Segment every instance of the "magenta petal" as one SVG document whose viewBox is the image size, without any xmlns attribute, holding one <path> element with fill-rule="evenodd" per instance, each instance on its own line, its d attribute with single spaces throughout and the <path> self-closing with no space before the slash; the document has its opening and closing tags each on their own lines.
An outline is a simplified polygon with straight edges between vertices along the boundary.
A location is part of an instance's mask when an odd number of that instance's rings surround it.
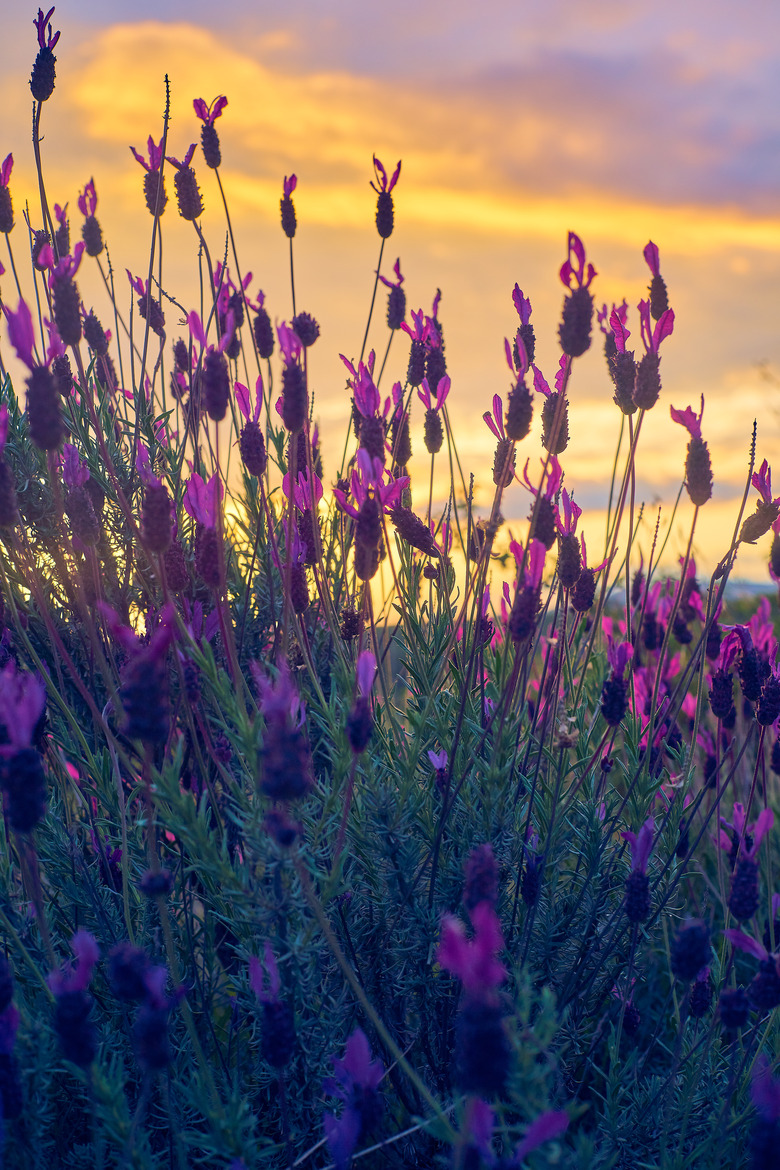
<svg viewBox="0 0 780 1170">
<path fill-rule="evenodd" d="M 659 249 L 651 240 L 645 247 L 643 251 L 644 258 L 650 269 L 653 276 L 658 276 L 660 272 L 659 259 Z"/>
<path fill-rule="evenodd" d="M 526 1155 L 545 1142 L 559 1136 L 567 1129 L 569 1122 L 568 1114 L 561 1111 L 548 1111 L 540 1116 L 531 1124 L 526 1132 L 525 1136 L 516 1149 L 515 1154 L 515 1161 L 519 1163 Z"/>
</svg>

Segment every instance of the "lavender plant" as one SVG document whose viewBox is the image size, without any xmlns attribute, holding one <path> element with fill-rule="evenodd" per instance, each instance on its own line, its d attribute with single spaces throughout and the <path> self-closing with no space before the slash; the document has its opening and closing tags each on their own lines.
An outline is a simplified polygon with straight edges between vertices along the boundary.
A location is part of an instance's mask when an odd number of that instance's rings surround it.
<svg viewBox="0 0 780 1170">
<path fill-rule="evenodd" d="M 362 348 L 346 355 L 344 462 L 324 468 L 311 388 L 320 325 L 296 309 L 293 260 L 296 176 L 283 177 L 280 224 L 289 244 L 292 314 L 288 321 L 242 271 L 228 210 L 216 118 L 229 115 L 227 97 L 192 102 L 210 178 L 200 188 L 193 143 L 177 162 L 169 142 L 169 108 L 149 137 L 142 196 L 153 219 L 152 250 L 127 257 L 133 312 L 107 279 L 104 304 L 85 306 L 76 277 L 110 248 L 97 219 L 99 177 L 78 194 L 83 239 L 71 249 L 65 203 L 49 211 L 41 132 L 42 106 L 55 89 L 53 10 L 37 15 L 38 53 L 30 80 L 40 203 L 29 215 L 30 271 L 3 289 L 4 334 L 26 386 L 3 365 L 0 413 L 0 780 L 3 799 L 0 902 L 0 1141 L 7 1166 L 185 1167 L 412 1166 L 492 1167 L 777 1166 L 780 902 L 774 810 L 780 766 L 780 675 L 773 603 L 764 596 L 754 614 L 730 613 L 726 587 L 739 547 L 774 533 L 769 570 L 780 576 L 780 501 L 751 438 L 744 501 L 710 582 L 699 583 L 693 553 L 697 517 L 712 495 L 713 471 L 700 409 L 670 407 L 690 436 L 682 481 L 696 509 L 677 575 L 661 576 L 658 532 L 645 547 L 635 485 L 644 415 L 663 404 L 659 348 L 676 326 L 655 243 L 644 249 L 651 285 L 637 308 L 642 357 L 628 350 L 628 304 L 599 309 L 618 445 L 600 564 L 589 564 L 585 540 L 600 540 L 566 475 L 569 385 L 592 342 L 595 270 L 578 235 L 569 232 L 554 391 L 537 364 L 531 299 L 515 285 L 516 335 L 504 342 L 511 383 L 484 418 L 498 444 L 492 469 L 468 469 L 494 496 L 482 515 L 466 485 L 448 405 L 459 390 L 445 358 L 438 299 L 407 317 L 400 262 L 381 272 L 400 174 L 373 158 L 379 261 Z M 167 289 L 162 260 L 166 163 L 172 167 L 179 215 L 194 225 L 205 297 Z M 507 532 L 501 509 L 515 481 L 528 489 L 530 509 L 519 540 Z M 388 290 L 386 348 L 381 367 L 366 346 L 380 282 Z M 0 221 L 14 275 L 12 173 L 11 155 L 0 169 Z M 410 339 L 403 380 L 380 390 L 394 336 Z M 422 442 L 431 459 L 430 480 L 412 482 L 411 450 Z M 438 456 L 452 471 L 448 500 L 436 502 L 432 472 Z M 531 436 L 535 394 L 540 394 L 541 450 Z M 230 255 L 211 259 L 226 226 Z"/>
</svg>

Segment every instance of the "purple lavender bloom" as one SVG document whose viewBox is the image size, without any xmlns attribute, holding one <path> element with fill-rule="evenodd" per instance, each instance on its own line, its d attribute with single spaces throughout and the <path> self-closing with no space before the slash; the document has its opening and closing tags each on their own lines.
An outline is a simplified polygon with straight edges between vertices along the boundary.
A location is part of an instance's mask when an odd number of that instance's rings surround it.
<svg viewBox="0 0 780 1170">
<path fill-rule="evenodd" d="M 333 1058 L 334 1076 L 323 1083 L 324 1091 L 345 1103 L 340 1118 L 327 1112 L 324 1116 L 323 1121 L 328 1149 L 339 1170 L 346 1170 L 353 1152 L 361 1135 L 371 1129 L 379 1119 L 382 1109 L 378 1087 L 384 1075 L 384 1069 L 380 1060 L 372 1060 L 368 1040 L 360 1028 L 356 1028 L 347 1042 L 343 1059 Z"/>
</svg>

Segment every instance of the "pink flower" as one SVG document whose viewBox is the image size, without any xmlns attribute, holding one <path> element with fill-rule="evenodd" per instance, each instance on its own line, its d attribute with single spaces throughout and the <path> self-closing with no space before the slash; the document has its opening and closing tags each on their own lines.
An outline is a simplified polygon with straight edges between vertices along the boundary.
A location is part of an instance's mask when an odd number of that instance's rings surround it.
<svg viewBox="0 0 780 1170">
<path fill-rule="evenodd" d="M 564 517 L 561 523 L 560 514 L 556 512 L 556 519 L 559 531 L 563 535 L 568 535 L 576 532 L 577 524 L 579 519 L 582 514 L 582 510 L 574 501 L 565 488 L 561 491 L 561 499 Z"/>
<path fill-rule="evenodd" d="M 14 312 L 7 305 L 3 305 L 3 309 L 8 325 L 9 338 L 18 358 L 31 370 L 33 369 L 33 351 L 35 343 L 32 316 L 29 308 L 24 300 L 20 300 L 18 309 Z"/>
<path fill-rule="evenodd" d="M 77 202 L 80 211 L 85 217 L 94 216 L 97 205 L 97 197 L 93 177 L 85 186 L 84 191 L 79 194 Z"/>
<path fill-rule="evenodd" d="M 368 498 L 371 493 L 377 496 L 383 508 L 389 508 L 399 500 L 404 489 L 409 484 L 409 476 L 404 476 L 396 479 L 384 469 L 380 461 L 371 457 L 365 449 L 359 448 L 356 458 L 356 467 L 352 473 L 350 481 L 350 493 L 355 505 L 349 502 L 345 493 L 337 488 L 332 489 L 340 508 L 357 519 L 360 507 Z"/>
<path fill-rule="evenodd" d="M 222 112 L 229 102 L 226 96 L 218 96 L 208 107 L 203 99 L 194 99 L 193 105 L 196 116 L 200 119 L 207 125 L 211 126 L 217 118 L 221 116 Z"/>
<path fill-rule="evenodd" d="M 297 186 L 297 176 L 293 173 L 289 178 L 285 175 L 283 182 L 283 197 L 286 199 L 291 197 Z"/>
<path fill-rule="evenodd" d="M 39 47 L 44 48 L 53 49 L 56 45 L 61 35 L 60 31 L 53 35 L 50 20 L 56 8 L 52 7 L 44 16 L 42 9 L 39 8 L 37 17 L 33 22 L 36 28 Z M 46 35 L 46 30 L 48 24 L 48 35 Z"/>
<path fill-rule="evenodd" d="M 632 856 L 632 868 L 634 872 L 646 873 L 647 865 L 652 848 L 655 829 L 654 820 L 651 815 L 643 824 L 637 835 L 629 830 L 622 832 L 621 836 L 629 843 Z"/>
<path fill-rule="evenodd" d="M 525 298 L 517 283 L 516 283 L 513 290 L 512 299 L 522 325 L 529 325 L 532 309 L 530 299 Z"/>
<path fill-rule="evenodd" d="M 670 413 L 673 420 L 687 429 L 692 438 L 696 438 L 701 439 L 701 421 L 703 416 L 704 404 L 704 397 L 702 393 L 701 398 L 701 411 L 697 417 L 692 407 L 688 406 L 684 410 L 680 410 L 670 407 Z"/>
<path fill-rule="evenodd" d="M 255 390 L 255 401 L 254 408 L 251 407 L 250 394 L 248 388 L 238 381 L 234 385 L 236 402 L 240 412 L 247 421 L 258 422 L 263 400 L 263 382 L 262 375 L 258 374 Z"/>
<path fill-rule="evenodd" d="M 742 855 L 749 859 L 754 858 L 764 837 L 770 832 L 774 825 L 774 812 L 770 809 L 763 810 L 753 824 L 747 826 L 744 805 L 740 802 L 736 802 L 733 807 L 731 823 L 720 817 L 719 822 L 722 827 L 717 840 L 721 848 L 730 853 L 734 843 L 723 830 L 728 828 L 742 843 Z M 746 844 L 746 837 L 752 837 L 752 844 L 749 849 Z"/>
<path fill-rule="evenodd" d="M 484 901 L 477 904 L 471 912 L 471 918 L 474 929 L 474 939 L 467 940 L 463 923 L 451 915 L 444 915 L 442 920 L 441 939 L 437 953 L 437 962 L 460 979 L 466 992 L 479 998 L 493 998 L 496 988 L 506 979 L 507 971 L 495 956 L 503 948 L 504 942 L 498 918 L 490 903 Z"/>
<path fill-rule="evenodd" d="M 660 276 L 659 248 L 651 240 L 645 247 L 643 251 L 644 258 L 649 267 L 653 277 Z"/>
<path fill-rule="evenodd" d="M 189 148 L 182 161 L 180 161 L 171 156 L 166 156 L 166 160 L 178 170 L 186 170 L 190 165 L 196 148 L 196 144 L 192 143 Z"/>
<path fill-rule="evenodd" d="M 650 300 L 641 300 L 638 307 L 640 317 L 641 335 L 646 352 L 658 353 L 660 343 L 673 333 L 675 316 L 673 309 L 669 308 L 660 317 L 653 328 L 650 312 Z"/>
<path fill-rule="evenodd" d="M 446 374 L 439 380 L 436 392 L 435 401 L 432 401 L 430 387 L 427 378 L 423 378 L 421 386 L 417 392 L 420 399 L 425 407 L 429 409 L 441 410 L 449 393 L 451 385 L 451 378 Z"/>
<path fill-rule="evenodd" d="M 155 172 L 160 170 L 163 157 L 163 144 L 164 138 L 161 138 L 159 145 L 156 145 L 151 135 L 150 135 L 147 142 L 147 147 L 149 159 L 149 163 L 132 147 L 129 148 L 137 161 L 147 172 Z"/>
<path fill-rule="evenodd" d="M 223 487 L 218 473 L 214 474 L 207 485 L 199 474 L 193 473 L 186 487 L 183 500 L 185 511 L 194 519 L 208 528 L 215 528 L 220 504 L 223 493 Z"/>
<path fill-rule="evenodd" d="M 71 963 L 48 976 L 47 982 L 52 992 L 57 996 L 78 991 L 84 991 L 90 983 L 94 969 L 100 957 L 99 946 L 94 936 L 85 930 L 78 930 L 71 939 L 71 947 L 76 959 L 75 968 Z"/>
<path fill-rule="evenodd" d="M 396 169 L 388 183 L 387 173 L 383 165 L 374 154 L 373 162 L 377 183 L 371 181 L 370 185 L 378 194 L 384 192 L 391 192 L 396 184 L 400 175 L 401 165 L 401 161 L 398 162 Z"/>
<path fill-rule="evenodd" d="M 393 268 L 396 276 L 396 281 L 392 282 L 380 274 L 377 274 L 380 281 L 389 289 L 400 288 L 405 279 L 401 273 L 400 266 L 400 258 L 398 258 Z"/>
<path fill-rule="evenodd" d="M 579 237 L 574 232 L 568 232 L 568 257 L 560 269 L 560 279 L 567 288 L 573 289 L 572 281 L 573 279 L 577 288 L 588 288 L 597 273 L 593 265 L 589 263 L 586 271 L 585 264 L 585 248 Z"/>
</svg>

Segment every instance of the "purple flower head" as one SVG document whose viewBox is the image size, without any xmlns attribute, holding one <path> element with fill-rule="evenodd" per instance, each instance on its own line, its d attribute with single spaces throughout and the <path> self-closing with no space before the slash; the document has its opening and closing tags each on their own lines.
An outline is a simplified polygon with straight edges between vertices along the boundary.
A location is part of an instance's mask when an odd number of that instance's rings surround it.
<svg viewBox="0 0 780 1170">
<path fill-rule="evenodd" d="M 607 658 L 615 678 L 623 678 L 624 673 L 628 663 L 633 655 L 633 647 L 630 643 L 625 641 L 617 644 L 609 634 L 607 637 Z"/>
<path fill-rule="evenodd" d="M 622 314 L 613 306 L 609 321 L 610 328 L 613 334 L 617 350 L 622 353 L 626 353 L 626 342 L 631 335 L 625 324 L 626 313 Z"/>
<path fill-rule="evenodd" d="M 387 173 L 381 161 L 374 155 L 373 160 L 376 182 L 371 181 L 370 185 L 378 194 L 384 192 L 391 193 L 397 182 L 401 169 L 401 160 L 398 164 L 388 184 Z"/>
<path fill-rule="evenodd" d="M 389 507 L 398 501 L 409 482 L 409 476 L 395 478 L 383 468 L 380 460 L 372 458 L 364 448 L 359 448 L 356 457 L 356 467 L 352 472 L 350 482 L 350 494 L 355 504 L 350 503 L 345 492 L 337 488 L 333 488 L 333 493 L 341 509 L 355 518 L 358 518 L 358 510 L 372 494 L 376 496 L 384 508 Z"/>
<path fill-rule="evenodd" d="M 305 705 L 293 683 L 288 668 L 283 664 L 275 680 L 263 673 L 257 663 L 252 663 L 251 667 L 260 698 L 260 710 L 266 718 L 274 718 L 280 716 L 289 720 L 292 726 L 299 730 L 305 720 Z"/>
<path fill-rule="evenodd" d="M 441 938 L 437 954 L 437 962 L 459 978 L 467 994 L 483 999 L 493 999 L 496 988 L 506 979 L 507 971 L 495 956 L 505 946 L 498 918 L 490 903 L 483 901 L 476 905 L 470 915 L 474 929 L 474 938 L 468 941 L 462 922 L 451 915 L 444 915 L 442 921 Z"/>
<path fill-rule="evenodd" d="M 773 501 L 771 487 L 771 469 L 768 464 L 767 460 L 764 460 L 758 472 L 753 474 L 751 478 L 751 482 L 758 492 L 763 502 L 768 503 L 776 502 L 780 501 L 780 496 Z"/>
<path fill-rule="evenodd" d="M 290 365 L 297 361 L 302 349 L 302 344 L 292 327 L 285 322 L 281 322 L 277 327 L 277 334 L 284 363 Z"/>
<path fill-rule="evenodd" d="M 68 204 L 66 203 L 64 207 L 55 202 L 54 207 L 54 214 L 60 228 L 64 227 L 67 222 L 67 210 Z"/>
<path fill-rule="evenodd" d="M 18 310 L 14 313 L 7 305 L 3 305 L 3 309 L 8 325 L 9 338 L 18 358 L 31 370 L 33 369 L 33 352 L 35 340 L 31 311 L 24 300 L 20 300 Z"/>
<path fill-rule="evenodd" d="M 381 399 L 377 388 L 374 383 L 371 373 L 372 362 L 368 367 L 361 361 L 358 365 L 358 369 L 352 383 L 354 402 L 357 409 L 364 418 L 371 418 L 378 413 Z"/>
<path fill-rule="evenodd" d="M 148 450 L 142 442 L 139 442 L 136 460 L 136 467 L 143 484 L 148 487 L 158 487 L 162 486 L 162 481 L 153 473 Z"/>
<path fill-rule="evenodd" d="M 437 771 L 445 771 L 448 765 L 448 753 L 442 748 L 438 753 L 430 749 L 427 753 L 428 758 L 433 768 Z"/>
<path fill-rule="evenodd" d="M 90 473 L 88 467 L 83 463 L 75 446 L 66 442 L 63 447 L 62 462 L 63 480 L 68 487 L 74 487 L 82 485 L 90 479 Z"/>
<path fill-rule="evenodd" d="M 439 380 L 436 391 L 435 400 L 431 399 L 431 393 L 429 383 L 427 377 L 423 378 L 421 386 L 418 390 L 418 396 L 428 410 L 433 409 L 437 411 L 441 410 L 449 393 L 451 385 L 451 378 L 446 374 Z"/>
<path fill-rule="evenodd" d="M 560 269 L 560 279 L 565 286 L 571 290 L 574 286 L 580 288 L 588 288 L 596 274 L 594 266 L 589 263 L 585 268 L 585 248 L 579 237 L 574 232 L 568 232 L 568 257 Z"/>
<path fill-rule="evenodd" d="M 574 501 L 565 488 L 561 491 L 561 500 L 563 511 L 563 522 L 561 522 L 560 515 L 556 515 L 559 532 L 563 535 L 575 534 L 579 519 L 582 514 L 582 510 Z"/>
<path fill-rule="evenodd" d="M 240 412 L 247 421 L 258 422 L 262 406 L 264 389 L 262 375 L 258 374 L 256 382 L 254 407 L 252 407 L 248 388 L 238 381 L 234 385 L 236 402 Z"/>
<path fill-rule="evenodd" d="M 389 289 L 400 288 L 405 279 L 401 273 L 400 266 L 400 258 L 398 258 L 393 268 L 393 270 L 396 276 L 396 281 L 392 282 L 378 273 L 379 280 Z"/>
<path fill-rule="evenodd" d="M 605 303 L 601 309 L 597 311 L 597 319 L 602 333 L 607 337 L 614 336 L 612 325 L 612 315 L 616 314 L 622 328 L 626 324 L 628 312 L 628 305 L 626 300 L 624 299 L 621 305 L 617 306 L 613 303 L 610 311 Z"/>
<path fill-rule="evenodd" d="M 629 830 L 623 831 L 621 835 L 630 844 L 632 859 L 632 868 L 634 872 L 646 873 L 647 865 L 652 848 L 655 829 L 654 819 L 651 815 L 643 824 L 637 835 Z"/>
<path fill-rule="evenodd" d="M 75 275 L 80 265 L 86 246 L 83 241 L 79 241 L 74 248 L 73 256 L 65 256 L 60 259 L 49 276 L 49 285 L 53 288 L 56 283 L 65 280 L 71 280 Z"/>
<path fill-rule="evenodd" d="M 763 945 L 740 929 L 736 928 L 730 928 L 723 931 L 724 936 L 730 941 L 735 948 L 745 953 L 749 954 L 760 961 L 766 961 L 770 957 L 768 952 Z"/>
<path fill-rule="evenodd" d="M 558 494 L 563 477 L 563 471 L 556 455 L 550 455 L 547 460 L 540 460 L 544 469 L 545 483 L 543 494 L 548 501 L 552 502 Z M 528 469 L 530 460 L 526 460 L 523 473 L 523 478 L 526 486 L 533 496 L 538 495 L 538 490 L 531 482 L 528 476 Z"/>
<path fill-rule="evenodd" d="M 414 341 L 419 341 L 425 343 L 431 343 L 432 339 L 432 328 L 431 322 L 422 309 L 416 311 L 412 310 L 411 315 L 413 323 L 411 327 L 405 322 L 401 324 L 401 329 L 407 333 Z M 436 333 L 435 327 L 433 327 L 433 333 Z"/>
<path fill-rule="evenodd" d="M 196 148 L 196 144 L 192 143 L 189 148 L 182 161 L 180 161 L 171 156 L 166 156 L 166 160 L 178 170 L 186 170 L 190 165 Z"/>
<path fill-rule="evenodd" d="M 520 289 L 518 284 L 516 283 L 513 290 L 512 299 L 522 325 L 529 325 L 532 309 L 530 299 L 526 298 Z"/>
<path fill-rule="evenodd" d="M 739 802 L 735 802 L 732 813 L 732 822 L 727 822 L 724 817 L 719 818 L 719 822 L 722 827 L 719 833 L 718 842 L 721 848 L 728 852 L 733 848 L 733 842 L 723 830 L 728 830 L 735 834 L 742 843 L 742 855 L 750 860 L 754 858 L 764 838 L 774 827 L 774 814 L 772 809 L 764 809 L 753 824 L 747 826 L 744 806 Z M 748 837 L 752 838 L 751 847 L 747 847 L 746 841 Z"/>
<path fill-rule="evenodd" d="M 36 28 L 39 47 L 44 48 L 52 49 L 56 46 L 61 34 L 58 30 L 55 35 L 52 32 L 51 19 L 56 7 L 52 7 L 44 16 L 42 9 L 39 8 L 37 17 L 33 22 Z"/>
<path fill-rule="evenodd" d="M 207 106 L 204 100 L 200 98 L 193 101 L 193 105 L 196 116 L 200 119 L 207 125 L 212 126 L 216 118 L 220 117 L 228 102 L 227 96 L 219 96 L 213 100 L 211 104 Z"/>
<path fill-rule="evenodd" d="M 163 157 L 163 137 L 157 145 L 150 134 L 147 143 L 147 147 L 149 162 L 131 146 L 129 148 L 137 161 L 147 172 L 155 172 L 160 170 Z"/>
<path fill-rule="evenodd" d="M 776 1123 L 780 1118 L 780 1080 L 771 1076 L 771 1069 L 766 1057 L 762 1054 L 757 1060 L 753 1077 L 751 1093 L 755 1106 L 766 1120 Z"/>
<path fill-rule="evenodd" d="M 249 957 L 249 978 L 252 989 L 258 1000 L 262 1003 L 273 1003 L 278 1002 L 281 982 L 276 961 L 270 941 L 265 941 L 263 961 L 254 956 Z"/>
<path fill-rule="evenodd" d="M 493 413 L 488 411 L 483 414 L 483 419 L 491 432 L 499 441 L 504 441 L 507 437 L 503 421 L 503 403 L 500 395 L 495 394 L 493 398 Z"/>
<path fill-rule="evenodd" d="M 94 216 L 97 205 L 97 197 L 93 177 L 85 186 L 84 191 L 79 194 L 77 202 L 80 211 L 85 217 Z"/>
<path fill-rule="evenodd" d="M 673 420 L 687 429 L 692 438 L 696 438 L 701 439 L 701 421 L 703 416 L 704 406 L 704 397 L 702 393 L 701 398 L 701 410 L 699 415 L 697 416 L 692 407 L 688 406 L 684 410 L 680 410 L 670 407 L 670 413 Z"/>
<path fill-rule="evenodd" d="M 7 187 L 9 183 L 14 161 L 12 153 L 8 153 L 0 168 L 0 186 Z"/>
<path fill-rule="evenodd" d="M 640 317 L 641 335 L 646 352 L 658 353 L 660 343 L 673 333 L 675 316 L 673 309 L 667 309 L 658 320 L 653 328 L 650 311 L 650 300 L 641 300 L 638 307 Z"/>
<path fill-rule="evenodd" d="M 372 1061 L 368 1041 L 361 1029 L 357 1028 L 348 1039 L 343 1059 L 333 1058 L 334 1076 L 323 1083 L 324 1091 L 344 1102 L 345 1107 L 340 1117 L 325 1113 L 323 1121 L 328 1149 L 339 1170 L 346 1170 L 362 1130 L 373 1122 L 379 1110 L 377 1090 L 385 1071 L 380 1061 Z"/>
<path fill-rule="evenodd" d="M 15 664 L 11 660 L 0 674 L 0 720 L 5 726 L 10 746 L 15 750 L 26 748 L 31 745 L 34 730 L 43 712 L 46 702 L 46 692 L 43 683 L 30 673 L 17 672 Z"/>
<path fill-rule="evenodd" d="M 198 473 L 193 473 L 186 487 L 183 500 L 185 511 L 194 519 L 208 528 L 215 528 L 220 505 L 223 494 L 223 486 L 218 473 L 214 474 L 207 484 Z"/>
<path fill-rule="evenodd" d="M 71 948 L 76 959 L 75 966 L 71 963 L 48 976 L 47 982 L 54 995 L 58 997 L 64 994 L 79 991 L 85 991 L 91 980 L 94 969 L 100 957 L 99 946 L 94 936 L 85 930 L 78 930 L 71 939 Z"/>
<path fill-rule="evenodd" d="M 133 629 L 123 625 L 119 616 L 106 602 L 98 602 L 98 608 L 104 620 L 109 633 L 129 655 L 145 654 L 150 662 L 161 659 L 176 636 L 176 613 L 172 604 L 165 605 L 159 612 L 157 625 L 147 645 L 143 644 Z M 149 627 L 149 618 L 147 614 L 147 631 Z"/>
<path fill-rule="evenodd" d="M 656 277 L 660 275 L 659 249 L 651 240 L 645 247 L 643 251 L 644 258 L 650 269 L 652 276 Z"/>
<path fill-rule="evenodd" d="M 377 670 L 377 665 L 375 657 L 370 651 L 366 650 L 359 655 L 356 667 L 356 676 L 359 693 L 366 698 L 370 695 Z"/>
</svg>

